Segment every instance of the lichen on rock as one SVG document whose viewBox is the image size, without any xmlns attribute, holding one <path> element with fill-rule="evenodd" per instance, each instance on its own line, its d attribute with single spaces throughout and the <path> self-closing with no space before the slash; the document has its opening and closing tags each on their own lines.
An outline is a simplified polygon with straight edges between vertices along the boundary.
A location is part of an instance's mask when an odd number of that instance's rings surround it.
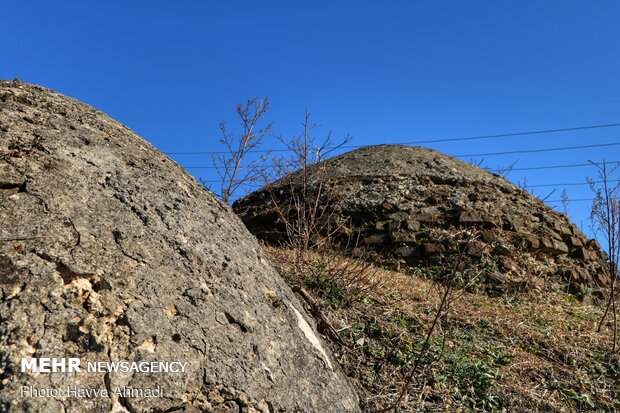
<svg viewBox="0 0 620 413">
<path fill-rule="evenodd" d="M 327 351 L 320 351 L 298 324 L 301 316 L 312 331 L 312 320 L 264 256 L 258 244 L 232 212 L 174 162 L 124 126 L 94 108 L 44 88 L 27 84 L 1 81 L 0 86 L 0 411 L 78 411 L 101 412 L 142 411 L 359 412 L 356 395 Z M 186 374 L 94 373 L 31 373 L 19 371 L 22 357 L 76 357 L 83 361 L 187 361 Z M 20 397 L 21 387 L 60 388 L 72 385 L 94 389 L 163 387 L 162 397 Z M 274 306 L 270 294 L 286 305 Z"/>
</svg>

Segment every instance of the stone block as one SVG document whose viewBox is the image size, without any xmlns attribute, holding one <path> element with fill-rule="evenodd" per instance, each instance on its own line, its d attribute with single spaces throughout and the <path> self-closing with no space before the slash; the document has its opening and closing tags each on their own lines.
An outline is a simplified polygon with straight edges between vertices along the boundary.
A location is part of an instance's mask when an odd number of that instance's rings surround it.
<svg viewBox="0 0 620 413">
<path fill-rule="evenodd" d="M 458 221 L 459 221 L 459 224 L 464 225 L 470 225 L 481 224 L 485 221 L 484 220 L 481 215 L 474 211 L 464 211 L 460 213 Z"/>
<path fill-rule="evenodd" d="M 582 240 L 578 237 L 566 235 L 562 238 L 569 246 L 574 248 L 579 247 L 584 247 L 584 244 Z"/>
<path fill-rule="evenodd" d="M 405 227 L 410 231 L 419 231 L 420 227 L 420 222 L 412 218 L 408 218 L 410 219 L 405 220 Z"/>
<path fill-rule="evenodd" d="M 540 249 L 544 252 L 553 255 L 559 255 L 568 254 L 569 250 L 568 246 L 563 242 L 555 239 L 541 238 L 540 241 Z"/>
<path fill-rule="evenodd" d="M 417 249 L 416 247 L 402 246 L 404 247 L 399 247 L 394 250 L 394 255 L 401 258 L 407 258 L 416 255 Z"/>
<path fill-rule="evenodd" d="M 424 243 L 422 247 L 423 253 L 429 255 L 439 254 L 445 252 L 445 248 L 443 244 L 439 243 Z"/>
<path fill-rule="evenodd" d="M 582 247 L 576 247 L 578 248 L 574 248 L 571 252 L 571 256 L 578 259 L 587 260 L 589 261 L 593 259 L 593 255 L 586 249 Z"/>
<path fill-rule="evenodd" d="M 525 246 L 527 250 L 531 251 L 538 250 L 540 247 L 540 241 L 537 236 L 531 235 L 524 239 Z"/>
<path fill-rule="evenodd" d="M 387 241 L 388 237 L 387 234 L 374 234 L 368 236 L 364 238 L 364 244 L 369 245 L 379 245 L 383 244 Z"/>
<path fill-rule="evenodd" d="M 494 231 L 490 230 L 485 230 L 480 233 L 480 237 L 485 243 L 489 244 L 496 241 L 497 239 L 497 235 Z"/>
<path fill-rule="evenodd" d="M 402 232 L 403 231 L 399 232 L 395 232 L 391 233 L 391 239 L 393 243 L 399 243 L 412 244 L 416 243 L 416 234 L 412 232 L 406 232 L 408 231 Z"/>
<path fill-rule="evenodd" d="M 501 256 L 505 256 L 510 255 L 511 251 L 511 249 L 503 244 L 499 244 L 492 249 L 492 254 L 494 255 Z"/>
</svg>

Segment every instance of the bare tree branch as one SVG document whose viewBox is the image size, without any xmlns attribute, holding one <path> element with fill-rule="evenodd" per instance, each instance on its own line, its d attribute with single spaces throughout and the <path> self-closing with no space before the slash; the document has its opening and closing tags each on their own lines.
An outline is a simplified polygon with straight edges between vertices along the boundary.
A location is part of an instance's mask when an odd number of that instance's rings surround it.
<svg viewBox="0 0 620 413">
<path fill-rule="evenodd" d="M 224 121 L 220 123 L 221 138 L 220 142 L 226 149 L 224 154 L 212 154 L 212 162 L 220 181 L 220 188 L 219 197 L 228 204 L 237 191 L 246 187 L 252 183 L 258 182 L 262 176 L 263 161 L 268 158 L 269 153 L 252 160 L 248 159 L 250 153 L 255 151 L 263 145 L 263 140 L 272 130 L 272 123 L 259 128 L 258 124 L 262 121 L 269 108 L 268 97 L 260 99 L 258 98 L 248 99 L 245 104 L 239 103 L 236 107 L 236 113 L 240 121 L 241 129 L 238 135 L 230 134 Z"/>
<path fill-rule="evenodd" d="M 612 322 L 612 352 L 616 352 L 618 348 L 618 342 L 617 307 L 616 303 L 617 299 L 616 284 L 618 276 L 618 259 L 620 255 L 620 181 L 613 186 L 611 176 L 619 167 L 609 168 L 606 162 L 596 163 L 590 161 L 598 170 L 598 181 L 588 177 L 588 183 L 595 196 L 592 203 L 591 216 L 593 230 L 595 237 L 598 233 L 607 241 L 608 265 L 610 280 L 609 296 L 605 311 L 598 324 L 597 331 L 601 330 L 603 324 L 611 310 Z"/>
</svg>

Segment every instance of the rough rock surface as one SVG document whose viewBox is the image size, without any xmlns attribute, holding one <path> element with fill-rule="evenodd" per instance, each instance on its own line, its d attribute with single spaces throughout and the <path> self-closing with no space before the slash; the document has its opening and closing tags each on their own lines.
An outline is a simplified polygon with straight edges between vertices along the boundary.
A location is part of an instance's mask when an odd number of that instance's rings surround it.
<svg viewBox="0 0 620 413">
<path fill-rule="evenodd" d="M 124 126 L 91 107 L 44 88 L 21 83 L 1 81 L 0 86 L 0 411 L 75 412 L 205 411 L 210 412 L 358 412 L 357 397 L 327 351 L 323 347 L 299 302 L 266 260 L 257 243 L 234 214 L 191 178 L 183 169 Z M 79 357 L 84 368 L 88 361 L 188 361 L 187 373 L 21 373 L 19 364 L 22 357 Z M 163 397 L 126 397 L 109 393 L 108 397 L 76 398 L 64 394 L 67 385 L 114 392 L 119 385 L 135 389 L 163 387 Z M 40 389 L 61 388 L 60 397 L 20 397 L 22 385 Z"/>
<path fill-rule="evenodd" d="M 358 149 L 309 168 L 310 197 L 314 197 L 317 182 L 321 182 L 323 195 L 320 204 L 331 210 L 321 214 L 332 220 L 331 229 L 337 228 L 341 239 L 359 239 L 362 246 L 377 252 L 383 262 L 398 266 L 425 268 L 451 265 L 465 247 L 467 263 L 482 264 L 468 267 L 485 270 L 476 276 L 494 293 L 509 289 L 540 288 L 544 279 L 559 280 L 577 295 L 583 295 L 587 289 L 596 289 L 608 282 L 604 266 L 605 256 L 596 241 L 588 239 L 578 228 L 538 199 L 499 176 L 431 149 L 396 145 L 381 145 Z M 280 216 L 295 216 L 288 212 L 295 203 L 290 194 L 299 197 L 302 175 L 294 173 L 236 202 L 233 207 L 250 230 L 260 238 L 276 243 L 286 238 L 286 230 Z M 280 207 L 274 209 L 274 200 Z"/>
</svg>

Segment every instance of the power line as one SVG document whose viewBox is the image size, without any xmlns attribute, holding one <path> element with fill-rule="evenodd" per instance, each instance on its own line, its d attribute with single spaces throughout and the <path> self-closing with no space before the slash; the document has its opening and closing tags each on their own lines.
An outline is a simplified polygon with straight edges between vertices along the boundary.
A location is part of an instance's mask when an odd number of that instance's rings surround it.
<svg viewBox="0 0 620 413">
<path fill-rule="evenodd" d="M 610 143 L 583 145 L 548 148 L 531 149 L 496 152 L 482 153 L 458 155 L 451 155 L 457 158 L 475 157 L 486 156 L 507 155 L 514 154 L 535 153 L 550 152 L 581 149 L 603 147 L 620 146 L 620 142 L 610 142 Z M 187 166 L 186 169 L 219 169 L 215 166 Z M 256 165 L 254 166 L 266 168 L 271 167 L 268 165 Z"/>
<path fill-rule="evenodd" d="M 590 163 L 561 165 L 540 166 L 536 167 L 512 168 L 509 172 L 515 171 L 536 170 L 550 169 L 569 168 L 578 167 L 603 165 L 603 162 L 595 163 Z M 613 164 L 620 164 L 620 161 L 608 161 L 606 162 L 608 165 Z M 492 172 L 505 172 L 505 170 L 499 169 L 497 170 L 489 170 Z"/>
<path fill-rule="evenodd" d="M 590 162 L 588 163 L 576 164 L 554 165 L 537 166 L 533 167 L 512 168 L 507 172 L 518 171 L 532 170 L 551 169 L 570 168 L 577 167 L 592 166 L 603 165 L 603 162 Z M 182 166 L 186 169 L 217 169 L 217 167 L 213 166 Z M 506 169 L 487 169 L 487 171 L 495 173 L 502 172 L 506 172 Z M 606 161 L 607 165 L 616 164 L 620 164 L 620 160 L 618 161 Z M 269 168 L 268 164 L 261 167 Z"/>
<path fill-rule="evenodd" d="M 574 186 L 584 186 L 589 185 L 589 182 L 574 182 L 572 183 L 561 183 L 543 184 L 527 185 L 526 184 L 525 189 L 531 188 L 546 187 L 553 187 Z M 611 180 L 613 181 L 609 181 L 609 183 L 620 183 L 620 180 Z M 598 183 L 602 183 L 605 181 L 593 181 L 592 183 L 596 184 Z"/>
<path fill-rule="evenodd" d="M 517 150 L 500 152 L 484 153 L 473 154 L 459 155 L 452 155 L 458 158 L 466 157 L 487 156 L 506 155 L 515 154 L 534 153 L 549 152 L 569 150 L 582 149 L 600 147 L 620 146 L 620 142 L 613 142 L 611 143 L 585 145 L 573 146 L 550 148 L 537 149 L 523 150 Z"/>
<path fill-rule="evenodd" d="M 593 198 L 578 198 L 574 199 L 567 199 L 567 203 L 575 202 L 588 201 L 592 201 L 595 199 Z M 563 200 L 551 200 L 547 201 L 544 202 L 551 203 L 563 202 Z"/>
<path fill-rule="evenodd" d="M 498 134 L 473 136 L 454 138 L 446 138 L 423 140 L 389 143 L 395 145 L 410 145 L 434 143 L 478 140 L 534 135 L 553 133 L 557 133 L 604 128 L 619 127 L 620 123 L 612 123 L 606 124 L 582 126 L 577 127 L 552 129 L 518 132 Z M 165 152 L 169 155 L 197 155 L 226 154 L 230 152 L 226 151 L 181 151 L 179 152 Z M 247 152 L 254 153 L 283 152 L 290 152 L 290 149 L 273 149 L 271 150 L 253 150 Z M 343 149 L 356 149 L 373 145 L 344 145 L 339 147 Z M 330 146 L 324 149 L 332 149 Z"/>
<path fill-rule="evenodd" d="M 456 138 L 447 138 L 439 139 L 404 142 L 400 144 L 411 145 L 409 144 L 431 143 L 472 140 L 490 139 L 508 137 L 522 136 L 540 134 L 554 133 L 601 128 L 618 127 L 620 123 L 613 124 L 594 125 L 566 128 L 551 129 L 543 130 L 520 132 L 489 135 L 484 135 Z"/>
</svg>

